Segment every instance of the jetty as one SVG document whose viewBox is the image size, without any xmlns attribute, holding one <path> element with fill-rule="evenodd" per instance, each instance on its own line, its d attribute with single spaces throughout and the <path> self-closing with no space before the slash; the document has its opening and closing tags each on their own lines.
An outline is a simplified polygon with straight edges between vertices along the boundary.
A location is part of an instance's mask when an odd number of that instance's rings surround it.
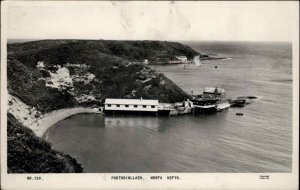
<svg viewBox="0 0 300 190">
<path fill-rule="evenodd" d="M 239 98 L 235 100 L 226 99 L 226 92 L 224 89 L 215 87 L 208 87 L 204 89 L 204 90 L 202 95 L 194 96 L 192 100 L 186 99 L 188 100 L 180 102 L 172 103 L 161 103 L 157 100 L 139 98 L 141 99 L 114 99 L 108 98 L 105 100 L 103 113 L 112 115 L 119 114 L 147 115 L 162 116 L 169 116 L 189 114 L 208 113 L 215 112 L 219 112 L 229 108 L 230 107 L 242 107 L 246 104 L 246 100 L 243 98 Z"/>
</svg>

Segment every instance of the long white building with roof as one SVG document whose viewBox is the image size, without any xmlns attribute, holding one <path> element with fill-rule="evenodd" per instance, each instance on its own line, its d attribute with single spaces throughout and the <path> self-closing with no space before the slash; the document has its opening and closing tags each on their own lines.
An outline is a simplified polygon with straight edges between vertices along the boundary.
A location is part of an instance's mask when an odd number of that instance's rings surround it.
<svg viewBox="0 0 300 190">
<path fill-rule="evenodd" d="M 105 100 L 105 104 L 104 108 L 105 112 L 127 112 L 125 111 L 131 112 L 135 112 L 133 111 L 140 112 L 158 112 L 158 100 L 142 99 L 112 99 L 108 98 Z"/>
</svg>

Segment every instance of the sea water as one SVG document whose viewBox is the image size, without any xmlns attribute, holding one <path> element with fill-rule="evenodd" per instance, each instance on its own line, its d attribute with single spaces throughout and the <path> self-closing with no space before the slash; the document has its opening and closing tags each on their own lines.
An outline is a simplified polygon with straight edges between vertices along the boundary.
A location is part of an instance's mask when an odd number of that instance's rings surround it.
<svg viewBox="0 0 300 190">
<path fill-rule="evenodd" d="M 81 163 L 85 172 L 95 172 L 99 173 L 114 172 L 227 172 L 256 172 L 260 173 L 273 172 L 291 172 L 292 164 L 292 44 L 286 43 L 236 42 L 183 42 L 199 52 L 212 53 L 219 57 L 223 57 L 228 59 L 202 61 L 201 68 L 192 64 L 184 65 L 151 66 L 157 70 L 163 73 L 188 93 L 199 94 L 208 86 L 225 88 L 227 97 L 234 98 L 240 96 L 254 96 L 259 97 L 243 108 L 230 108 L 222 112 L 206 115 L 191 115 L 167 117 L 127 116 L 116 116 L 112 117 L 95 114 L 82 114 L 71 117 L 58 123 L 47 132 L 45 136 L 46 140 L 52 143 L 53 148 L 71 155 Z M 242 112 L 244 116 L 237 116 L 236 112 Z"/>
</svg>

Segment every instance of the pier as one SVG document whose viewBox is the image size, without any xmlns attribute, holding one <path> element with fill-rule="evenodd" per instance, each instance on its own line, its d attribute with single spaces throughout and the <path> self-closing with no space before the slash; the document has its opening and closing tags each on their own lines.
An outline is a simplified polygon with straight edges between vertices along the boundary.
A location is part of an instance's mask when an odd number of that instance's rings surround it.
<svg viewBox="0 0 300 190">
<path fill-rule="evenodd" d="M 157 116 L 171 116 L 189 114 L 201 114 L 210 113 L 214 112 L 221 111 L 230 107 L 243 107 L 247 103 L 246 98 L 242 97 L 235 99 L 237 100 L 225 99 L 225 93 L 226 93 L 224 89 L 211 87 L 206 87 L 202 95 L 194 96 L 192 100 L 188 100 L 180 102 L 172 103 L 161 103 L 157 100 L 143 99 L 144 98 L 136 99 L 114 99 L 106 98 L 104 108 L 104 113 L 113 115 L 116 114 L 150 115 Z"/>
</svg>

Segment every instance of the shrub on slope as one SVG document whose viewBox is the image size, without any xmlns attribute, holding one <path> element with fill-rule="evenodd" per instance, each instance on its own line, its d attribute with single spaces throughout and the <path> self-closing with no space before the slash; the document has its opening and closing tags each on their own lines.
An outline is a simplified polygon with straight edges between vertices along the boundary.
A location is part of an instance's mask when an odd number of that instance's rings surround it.
<svg viewBox="0 0 300 190">
<path fill-rule="evenodd" d="M 75 99 L 71 95 L 66 92 L 61 92 L 56 89 L 45 86 L 45 81 L 38 79 L 42 77 L 42 73 L 36 69 L 32 68 L 26 66 L 20 62 L 14 59 L 8 59 L 7 67 L 8 89 L 9 93 L 18 97 L 25 103 L 28 105 L 33 106 L 43 113 L 58 109 L 69 107 L 72 107 L 77 104 Z"/>
<path fill-rule="evenodd" d="M 31 129 L 25 127 L 15 119 L 13 115 L 9 114 L 7 116 L 8 121 L 7 126 L 7 159 L 8 173 L 66 173 L 70 172 L 74 173 L 78 173 L 83 171 L 81 165 L 77 163 L 75 159 L 74 159 L 69 156 L 51 149 L 51 145 L 42 139 L 36 136 Z"/>
</svg>

